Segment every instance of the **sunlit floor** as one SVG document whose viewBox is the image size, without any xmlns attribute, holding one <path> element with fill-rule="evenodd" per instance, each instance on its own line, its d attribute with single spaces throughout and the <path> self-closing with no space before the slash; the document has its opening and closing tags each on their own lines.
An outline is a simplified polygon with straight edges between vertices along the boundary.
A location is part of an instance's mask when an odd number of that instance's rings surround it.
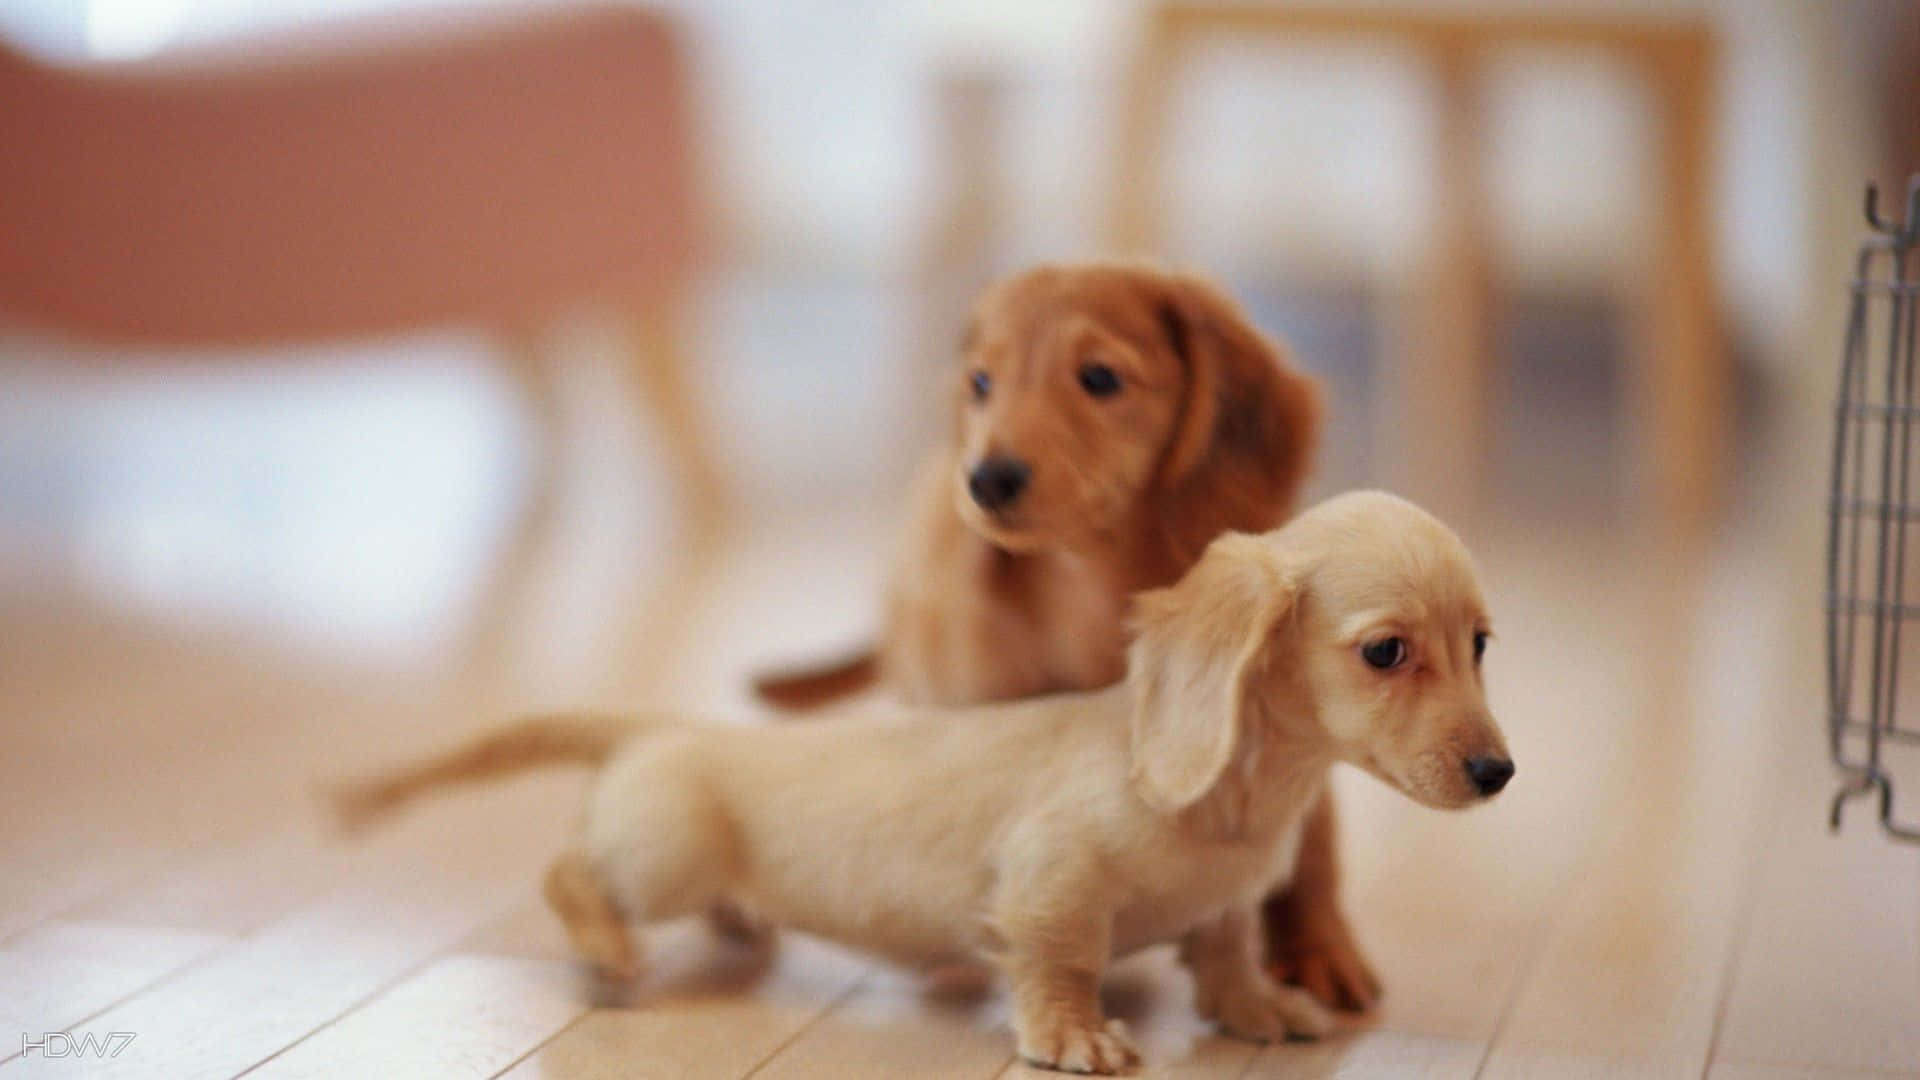
<svg viewBox="0 0 1920 1080">
<path fill-rule="evenodd" d="M 462 582 L 485 572 L 496 512 L 469 508 L 448 536 L 407 555 L 426 577 L 381 580 L 353 605 L 331 594 L 359 584 L 260 573 L 341 536 L 374 544 L 398 511 L 379 492 L 342 495 L 340 517 L 289 527 L 271 511 L 231 576 L 257 596 L 224 594 L 220 567 L 101 579 L 97 566 L 142 567 L 140 558 L 94 547 L 0 580 L 0 1075 L 253 1076 L 990 1077 L 1027 1071 L 1013 1062 L 1002 999 L 939 1000 L 908 977 L 818 942 L 790 936 L 769 963 L 679 924 L 654 931 L 654 972 L 633 1000 L 599 1008 L 537 896 L 538 875 L 569 829 L 581 777 L 559 773 L 446 797 L 357 842 L 334 837 L 316 812 L 315 784 L 431 746 L 524 705 L 680 703 L 751 718 L 741 680 L 756 665 L 855 642 L 876 606 L 892 508 L 881 498 L 749 512 L 725 539 L 681 552 L 663 525 L 666 503 L 617 439 L 579 454 L 616 478 L 578 488 L 533 603 L 481 654 Z M 1792 564 L 1747 498 L 1708 549 L 1689 556 L 1629 543 L 1599 512 L 1521 504 L 1471 530 L 1500 632 L 1488 673 L 1520 773 L 1494 805 L 1458 816 L 1419 809 L 1357 774 L 1338 776 L 1350 910 L 1389 990 L 1380 1014 L 1323 1044 L 1259 1047 L 1215 1036 L 1193 1018 L 1190 987 L 1163 949 L 1120 966 L 1108 997 L 1143 1041 L 1152 1071 L 1184 1076 L 1683 1077 L 1920 1076 L 1920 851 L 1884 841 L 1862 806 L 1835 837 L 1824 826 L 1831 785 L 1812 694 L 1815 567 Z M 446 472 L 470 486 L 509 466 L 492 450 Z M 15 516 L 2 552 L 31 553 L 49 542 Z M 136 454 L 79 494 L 110 503 Z M 588 507 L 598 492 L 625 504 L 616 523 Z M 161 559 L 187 541 L 160 535 L 142 549 Z M 123 431 L 71 436 L 111 446 Z M 432 578 L 435 551 L 457 568 Z"/>
</svg>

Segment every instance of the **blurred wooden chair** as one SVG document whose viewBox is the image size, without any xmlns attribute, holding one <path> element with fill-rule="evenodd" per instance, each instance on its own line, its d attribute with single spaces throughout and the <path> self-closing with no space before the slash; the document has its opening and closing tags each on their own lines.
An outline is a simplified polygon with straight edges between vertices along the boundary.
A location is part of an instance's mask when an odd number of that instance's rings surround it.
<svg viewBox="0 0 1920 1080">
<path fill-rule="evenodd" d="M 502 578 L 524 573 L 552 518 L 561 422 L 555 391 L 556 361 L 534 345 L 541 322 L 579 304 L 615 309 L 631 333 L 631 403 L 658 425 L 692 529 L 711 533 L 726 516 L 727 492 L 690 391 L 686 342 L 706 237 L 685 49 L 667 17 L 629 6 L 476 10 L 360 20 L 138 62 L 58 67 L 0 45 L 0 318 L 88 342 L 154 346 L 280 344 L 455 324 L 492 327 L 540 425 L 537 477 L 503 563 Z"/>
<path fill-rule="evenodd" d="M 1173 0 L 1151 8 L 1123 87 L 1121 129 L 1105 238 L 1116 251 L 1150 251 L 1160 245 L 1164 219 L 1160 169 L 1175 78 L 1200 43 L 1226 39 L 1271 41 L 1321 37 L 1370 39 L 1413 52 L 1431 71 L 1439 105 L 1432 242 L 1424 258 L 1406 352 L 1385 365 L 1378 397 L 1383 439 L 1403 474 L 1388 478 L 1447 513 L 1469 513 L 1478 501 L 1490 422 L 1490 385 L 1494 372 L 1494 273 L 1484 165 L 1487 104 L 1481 86 L 1487 59 L 1497 50 L 1526 47 L 1596 51 L 1614 58 L 1645 87 L 1654 106 L 1655 218 L 1646 273 L 1635 289 L 1629 383 L 1639 451 L 1635 470 L 1647 512 L 1665 536 L 1690 538 L 1709 522 L 1722 502 L 1732 424 L 1731 372 L 1718 309 L 1710 204 L 1718 54 L 1713 33 L 1703 22 L 1627 14 L 1539 12 L 1494 13 Z"/>
</svg>

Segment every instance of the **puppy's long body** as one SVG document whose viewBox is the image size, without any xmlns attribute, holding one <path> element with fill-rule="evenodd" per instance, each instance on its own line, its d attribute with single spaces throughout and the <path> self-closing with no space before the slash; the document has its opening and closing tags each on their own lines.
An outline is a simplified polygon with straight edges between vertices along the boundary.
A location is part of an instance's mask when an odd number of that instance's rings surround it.
<svg viewBox="0 0 1920 1080">
<path fill-rule="evenodd" d="M 627 926 L 736 902 L 773 919 L 919 966 L 979 957 L 997 962 L 1009 981 L 1020 1054 L 1031 1062 L 1078 1071 L 1117 1072 L 1138 1058 L 1100 1013 L 1097 983 L 1110 957 L 1175 939 L 1195 977 L 1199 1008 L 1229 1030 L 1258 1039 L 1322 1035 L 1332 1020 L 1309 993 L 1275 984 L 1258 966 L 1257 905 L 1294 867 L 1303 827 L 1333 762 L 1349 761 L 1432 806 L 1464 806 L 1497 792 L 1513 770 L 1485 704 L 1479 669 L 1487 618 L 1463 548 L 1439 522 L 1394 497 L 1366 493 L 1333 499 L 1272 534 L 1222 536 L 1175 586 L 1139 595 L 1124 685 L 999 705 L 756 728 L 557 719 L 524 721 L 463 749 L 357 788 L 349 805 L 365 812 L 390 807 L 434 786 L 557 760 L 605 761 L 576 844 L 548 873 L 548 895 L 582 954 L 608 973 L 631 975 L 638 955 Z"/>
<path fill-rule="evenodd" d="M 613 869 L 606 884 L 626 908 L 644 896 L 650 918 L 691 912 L 724 895 L 779 923 L 865 948 L 914 968 L 993 954 L 1007 935 L 995 924 L 1009 912 L 995 909 L 1041 878 L 1071 903 L 1074 919 L 1108 917 L 1115 955 L 1173 939 L 1233 906 L 1251 905 L 1290 871 L 1301 818 L 1332 757 L 1301 757 L 1282 782 L 1262 784 L 1262 807 L 1232 832 L 1210 827 L 1203 815 L 1155 811 L 1129 783 L 1128 690 L 1116 689 L 972 710 L 963 718 L 941 709 L 898 717 L 843 718 L 779 727 L 686 726 L 662 729 L 631 741 L 609 762 L 592 798 L 581 849 L 594 864 L 618 869 L 645 860 L 638 875 Z M 662 857 L 662 846 L 690 848 L 684 861 Z M 662 887 L 683 902 L 659 908 Z"/>
</svg>

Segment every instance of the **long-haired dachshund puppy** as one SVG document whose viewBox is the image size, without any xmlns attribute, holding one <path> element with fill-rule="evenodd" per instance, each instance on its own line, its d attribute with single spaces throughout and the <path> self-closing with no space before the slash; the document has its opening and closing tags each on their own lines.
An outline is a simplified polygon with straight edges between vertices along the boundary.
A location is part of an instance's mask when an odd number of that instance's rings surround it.
<svg viewBox="0 0 1920 1080">
<path fill-rule="evenodd" d="M 837 666 L 760 680 L 761 696 L 788 709 L 814 707 L 877 681 L 897 699 L 916 704 L 974 704 L 1111 685 L 1125 670 L 1127 605 L 1133 592 L 1169 585 L 1224 531 L 1265 532 L 1288 519 L 1310 468 L 1322 416 L 1318 384 L 1291 364 L 1283 347 L 1257 331 L 1233 299 L 1201 278 L 1132 263 L 1047 264 L 1007 278 L 985 292 L 973 315 L 953 382 L 956 434 L 923 466 L 877 646 Z M 1367 1008 L 1379 985 L 1354 942 L 1338 903 L 1333 812 L 1329 795 L 1313 808 L 1292 887 L 1266 907 L 1268 963 L 1330 1005 Z"/>
<path fill-rule="evenodd" d="M 1375 492 L 1333 498 L 1273 534 L 1221 536 L 1176 585 L 1139 596 L 1124 685 L 1005 704 L 755 727 L 557 718 L 526 720 L 467 747 L 352 790 L 344 808 L 359 814 L 390 808 L 427 788 L 554 761 L 604 762 L 575 845 L 549 871 L 546 892 L 580 952 L 604 974 L 632 976 L 640 958 L 629 927 L 735 900 L 776 920 L 917 966 L 987 958 L 1006 976 L 1019 1055 L 1038 1065 L 1083 1072 L 1118 1072 L 1139 1060 L 1122 1029 L 1103 1018 L 1097 988 L 1110 957 L 1175 940 L 1196 981 L 1198 1007 L 1228 1031 L 1259 1040 L 1322 1035 L 1332 1018 L 1306 991 L 1274 984 L 1258 965 L 1257 907 L 1291 873 L 1308 811 L 1336 761 L 1359 766 L 1426 805 L 1462 808 L 1497 793 L 1514 772 L 1501 734 L 1485 706 L 1480 659 L 1491 628 L 1467 555 L 1452 532 L 1410 503 Z"/>
</svg>

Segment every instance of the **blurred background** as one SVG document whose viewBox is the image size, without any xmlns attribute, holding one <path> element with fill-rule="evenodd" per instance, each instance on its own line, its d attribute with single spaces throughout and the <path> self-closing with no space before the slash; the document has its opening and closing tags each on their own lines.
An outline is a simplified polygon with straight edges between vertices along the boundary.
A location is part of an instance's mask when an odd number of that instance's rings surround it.
<svg viewBox="0 0 1920 1080">
<path fill-rule="evenodd" d="M 1912 1067 L 1920 863 L 1897 847 L 1817 854 L 1831 780 L 1822 743 L 1820 599 L 1832 404 L 1864 185 L 1902 193 L 1920 157 L 1920 8 L 1909 0 L 1383 0 L 1376 2 L 685 0 L 652 6 L 432 0 L 0 0 L 0 727 L 17 751 L 0 789 L 9 869 L 0 940 L 126 883 L 101 860 L 137 847 L 173 859 L 317 773 L 387 757 L 515 707 L 673 701 L 744 712 L 747 673 L 856 646 L 875 629 L 903 481 L 946 428 L 940 405 L 967 304 L 987 280 L 1035 260 L 1149 253 L 1214 275 L 1332 391 L 1315 493 L 1386 484 L 1440 509 L 1473 542 L 1503 615 L 1496 695 L 1523 766 L 1486 849 L 1554 851 L 1477 941 L 1536 943 L 1487 978 L 1488 1012 L 1408 1023 L 1587 1047 L 1569 1016 L 1632 996 L 1555 997 L 1619 940 L 1648 964 L 1679 949 L 1675 995 L 1718 985 L 1683 1052 L 1878 1068 Z M 1422 880 L 1360 849 L 1355 886 L 1390 946 L 1394 883 Z M 1543 927 L 1548 898 L 1584 878 L 1632 918 L 1579 908 L 1574 939 Z M 1835 922 L 1872 980 L 1799 983 Z M 1806 881 L 1851 881 L 1846 918 L 1814 919 Z M 1664 792 L 1621 823 L 1607 817 L 1626 778 Z M 1777 820 L 1809 837 L 1773 863 L 1760 853 Z M 1604 1033 L 1691 1012 L 1660 996 Z M 1807 1018 L 1852 1017 L 1865 1035 L 1824 1041 Z"/>
<path fill-rule="evenodd" d="M 1038 259 L 1145 249 L 1216 274 L 1337 390 L 1323 488 L 1377 481 L 1458 504 L 1461 493 L 1622 526 L 1660 501 L 1632 497 L 1653 438 L 1681 439 L 1676 456 L 1720 455 L 1701 476 L 1672 479 L 1665 513 L 1718 515 L 1771 401 L 1821 389 L 1838 344 L 1835 312 L 1861 184 L 1912 162 L 1913 8 L 1905 3 L 1465 3 L 1341 6 L 1352 27 L 1174 26 L 1147 4 L 711 3 L 666 5 L 689 127 L 605 135 L 661 140 L 640 155 L 690 155 L 694 171 L 672 214 L 699 214 L 698 253 L 631 271 L 676 280 L 696 437 L 724 472 L 735 507 L 753 515 L 886 506 L 930 430 L 927 400 L 971 294 L 994 273 Z M 605 309 L 571 266 L 412 301 L 282 320 L 216 310 L 260 301 L 223 281 L 202 288 L 197 322 L 60 307 L 47 297 L 0 295 L 11 316 L 0 344 L 0 544 L 9 592 L 61 583 L 117 605 L 276 635 L 359 662 L 414 664 L 444 654 L 541 486 L 569 486 L 562 549 L 544 554 L 579 582 L 633 574 L 675 505 L 649 417 L 614 393 L 630 364 Z M 0 7 L 0 33 L 24 62 L 142 92 L 137 71 L 180 80 L 251 51 L 276 56 L 340 28 L 340 39 L 503 33 L 516 18 L 566 22 L 567 4 L 425 4 L 413 0 L 11 0 Z M 1689 227 L 1700 258 L 1701 341 L 1635 334 L 1667 238 Z M 1710 37 L 1696 74 L 1706 103 L 1697 164 L 1670 162 L 1661 32 Z M 1492 13 L 1566 22 L 1601 47 L 1489 32 L 1466 76 L 1444 75 L 1425 22 Z M 170 171 L 164 145 L 81 159 L 109 175 L 85 190 L 137 203 L 142 186 L 176 198 L 117 210 L 188 213 Z M 1673 392 L 1698 415 L 1659 431 L 1632 371 L 1643 339 L 1678 366 L 1726 369 Z M 537 603 L 571 613 L 554 653 L 589 650 L 616 593 L 554 581 Z M 530 402 L 497 350 L 506 323 L 536 335 L 550 406 Z M 487 154 L 457 158 L 433 175 L 453 199 L 485 200 Z M 120 220 L 101 257 L 181 240 L 161 221 Z M 352 230 L 352 213 L 302 208 L 329 188 L 318 176 L 283 207 Z M 660 227 L 628 206 L 604 205 L 600 230 Z M 1478 327 L 1433 327 L 1434 307 L 1486 311 Z M 396 236 L 320 256 L 389 260 Z M 328 111 L 323 140 L 370 108 L 357 100 Z M 498 65 L 470 97 L 512 93 Z M 19 115 L 17 155 L 45 133 Z M 530 227 L 497 243 L 561 244 Z M 209 228 L 254 228 L 198 205 Z M 69 179 L 62 212 L 90 219 Z M 467 140 L 514 140 L 507 122 Z M 54 273 L 107 274 L 79 258 Z M 194 272 L 153 253 L 158 275 Z M 475 241 L 470 259 L 513 258 Z"/>
</svg>

